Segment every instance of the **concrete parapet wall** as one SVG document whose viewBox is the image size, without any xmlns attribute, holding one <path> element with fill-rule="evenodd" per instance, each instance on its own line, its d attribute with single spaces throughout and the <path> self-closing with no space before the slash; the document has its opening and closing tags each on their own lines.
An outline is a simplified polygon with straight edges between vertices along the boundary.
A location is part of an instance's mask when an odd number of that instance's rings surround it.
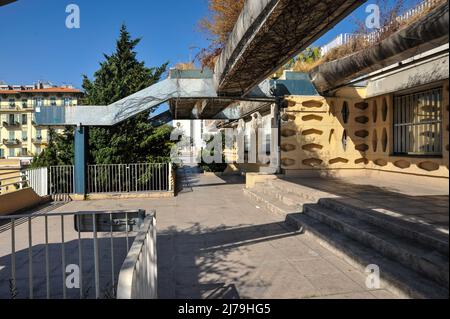
<svg viewBox="0 0 450 319">
<path fill-rule="evenodd" d="M 257 183 L 264 183 L 269 180 L 274 180 L 278 179 L 278 176 L 276 175 L 267 174 L 251 173 L 247 173 L 246 176 L 246 187 L 247 189 L 251 189 L 255 187 Z"/>
<path fill-rule="evenodd" d="M 0 196 L 0 215 L 7 215 L 12 214 L 21 210 L 33 207 L 50 201 L 50 198 L 43 198 L 38 195 L 34 192 L 32 188 L 26 188 L 24 189 L 5 194 Z"/>
</svg>

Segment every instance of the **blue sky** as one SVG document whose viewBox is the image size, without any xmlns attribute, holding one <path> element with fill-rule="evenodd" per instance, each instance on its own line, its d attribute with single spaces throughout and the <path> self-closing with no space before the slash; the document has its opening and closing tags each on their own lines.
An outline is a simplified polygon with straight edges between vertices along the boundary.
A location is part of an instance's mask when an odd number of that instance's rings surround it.
<svg viewBox="0 0 450 319">
<path fill-rule="evenodd" d="M 98 0 L 21 0 L 17 2 L 0 8 L 0 28 L 2 45 L 0 51 L 0 79 L 10 84 L 26 84 L 42 80 L 48 80 L 56 84 L 70 83 L 77 87 L 81 86 L 82 73 L 91 77 L 103 57 L 103 53 L 109 53 L 113 51 L 120 25 L 125 22 L 133 36 L 143 38 L 137 49 L 139 59 L 144 60 L 148 66 L 160 65 L 168 60 L 172 65 L 189 60 L 191 50 L 194 56 L 198 49 L 189 50 L 192 46 L 198 48 L 207 46 L 206 36 L 198 30 L 197 21 L 207 13 L 207 0 L 134 0 L 120 1 Z M 364 18 L 365 4 L 348 18 L 319 40 L 317 44 L 325 44 L 341 32 L 352 32 L 355 18 Z M 81 13 L 81 29 L 66 29 L 65 22 L 67 15 L 64 8 L 71 3 L 79 5 Z M 407 5 L 418 1 L 410 0 Z"/>
</svg>

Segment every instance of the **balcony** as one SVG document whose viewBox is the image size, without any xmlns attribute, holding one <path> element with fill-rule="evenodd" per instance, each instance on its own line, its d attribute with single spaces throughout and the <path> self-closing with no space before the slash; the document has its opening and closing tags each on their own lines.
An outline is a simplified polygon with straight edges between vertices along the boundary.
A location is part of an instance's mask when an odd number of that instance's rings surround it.
<svg viewBox="0 0 450 319">
<path fill-rule="evenodd" d="M 21 123 L 17 121 L 13 122 L 6 122 L 4 121 L 3 123 L 3 127 L 8 128 L 6 129 L 11 128 L 20 128 Z"/>
<path fill-rule="evenodd" d="M 3 144 L 6 146 L 16 146 L 21 145 L 22 142 L 18 139 L 3 139 Z"/>
<path fill-rule="evenodd" d="M 32 143 L 36 145 L 47 145 L 48 143 L 47 139 L 43 139 L 42 137 L 37 137 L 32 139 Z"/>
</svg>

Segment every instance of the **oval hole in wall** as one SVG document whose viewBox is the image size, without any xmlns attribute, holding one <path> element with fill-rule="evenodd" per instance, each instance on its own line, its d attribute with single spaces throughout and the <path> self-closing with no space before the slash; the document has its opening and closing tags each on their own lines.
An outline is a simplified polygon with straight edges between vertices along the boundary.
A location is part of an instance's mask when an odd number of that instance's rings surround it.
<svg viewBox="0 0 450 319">
<path fill-rule="evenodd" d="M 362 164 L 366 165 L 369 164 L 369 160 L 366 158 L 361 158 L 356 160 L 355 159 L 355 164 L 359 165 Z"/>
<path fill-rule="evenodd" d="M 347 151 L 348 143 L 348 135 L 346 130 L 344 130 L 342 138 L 342 146 L 345 153 Z"/>
<path fill-rule="evenodd" d="M 388 162 L 386 160 L 382 159 L 378 159 L 374 161 L 375 165 L 382 167 L 384 167 L 388 165 Z"/>
<path fill-rule="evenodd" d="M 341 164 L 347 164 L 349 161 L 350 160 L 340 157 L 332 159 L 329 162 L 330 165 Z"/>
<path fill-rule="evenodd" d="M 376 129 L 374 129 L 372 139 L 372 144 L 373 152 L 377 152 L 378 148 L 378 134 Z"/>
<path fill-rule="evenodd" d="M 369 132 L 366 130 L 360 130 L 355 132 L 355 136 L 359 137 L 360 138 L 367 138 L 369 136 Z"/>
<path fill-rule="evenodd" d="M 386 122 L 388 117 L 388 105 L 387 100 L 385 97 L 383 100 L 382 112 L 382 116 L 383 122 Z"/>
<path fill-rule="evenodd" d="M 343 121 L 346 125 L 348 123 L 350 115 L 350 110 L 348 104 L 349 103 L 345 101 L 343 104 L 342 110 L 341 112 Z"/>
<path fill-rule="evenodd" d="M 310 100 L 302 103 L 303 106 L 307 108 L 321 108 L 323 106 L 323 102 L 321 101 L 314 100 Z"/>
<path fill-rule="evenodd" d="M 375 101 L 374 99 L 372 107 L 372 111 L 373 123 L 376 123 L 377 122 L 378 114 L 378 107 L 376 99 Z"/>
<path fill-rule="evenodd" d="M 293 159 L 288 158 L 284 158 L 283 160 L 282 158 L 282 165 L 286 167 L 292 166 L 295 165 L 296 161 Z"/>
<path fill-rule="evenodd" d="M 388 146 L 388 136 L 387 129 L 385 128 L 383 129 L 382 140 L 382 144 L 383 152 L 387 152 Z"/>
<path fill-rule="evenodd" d="M 323 131 L 316 129 L 309 129 L 302 132 L 303 137 L 304 136 L 315 135 L 322 135 L 323 133 Z"/>
<path fill-rule="evenodd" d="M 329 139 L 329 144 L 331 145 L 334 139 L 335 131 L 336 130 L 332 129 L 330 130 Z"/>
<path fill-rule="evenodd" d="M 422 169 L 430 172 L 439 170 L 439 164 L 429 161 L 425 161 L 427 162 L 423 162 L 419 164 L 418 163 L 418 167 Z"/>
<path fill-rule="evenodd" d="M 394 163 L 395 166 L 401 169 L 406 169 L 411 167 L 411 163 L 405 160 L 399 160 Z"/>
<path fill-rule="evenodd" d="M 283 129 L 281 133 L 283 137 L 286 137 L 284 138 L 295 136 L 297 132 L 295 130 L 289 129 Z"/>
<path fill-rule="evenodd" d="M 311 167 L 315 167 L 320 166 L 323 162 L 324 161 L 316 158 L 311 158 L 302 161 L 303 165 L 309 166 Z"/>
<path fill-rule="evenodd" d="M 295 150 L 298 148 L 295 145 L 291 144 L 283 144 L 281 147 L 282 151 L 285 152 L 290 152 Z"/>
</svg>

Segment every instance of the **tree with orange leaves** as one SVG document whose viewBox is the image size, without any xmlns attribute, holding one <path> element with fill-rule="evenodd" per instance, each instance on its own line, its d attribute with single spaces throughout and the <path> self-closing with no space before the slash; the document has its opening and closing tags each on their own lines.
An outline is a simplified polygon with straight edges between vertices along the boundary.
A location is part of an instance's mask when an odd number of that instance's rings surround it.
<svg viewBox="0 0 450 319">
<path fill-rule="evenodd" d="M 211 43 L 209 47 L 201 51 L 197 57 L 201 62 L 203 67 L 213 68 L 216 60 L 222 51 L 233 29 L 244 6 L 245 0 L 209 0 L 209 12 L 207 16 L 201 20 L 199 24 L 202 31 L 206 32 Z"/>
</svg>

